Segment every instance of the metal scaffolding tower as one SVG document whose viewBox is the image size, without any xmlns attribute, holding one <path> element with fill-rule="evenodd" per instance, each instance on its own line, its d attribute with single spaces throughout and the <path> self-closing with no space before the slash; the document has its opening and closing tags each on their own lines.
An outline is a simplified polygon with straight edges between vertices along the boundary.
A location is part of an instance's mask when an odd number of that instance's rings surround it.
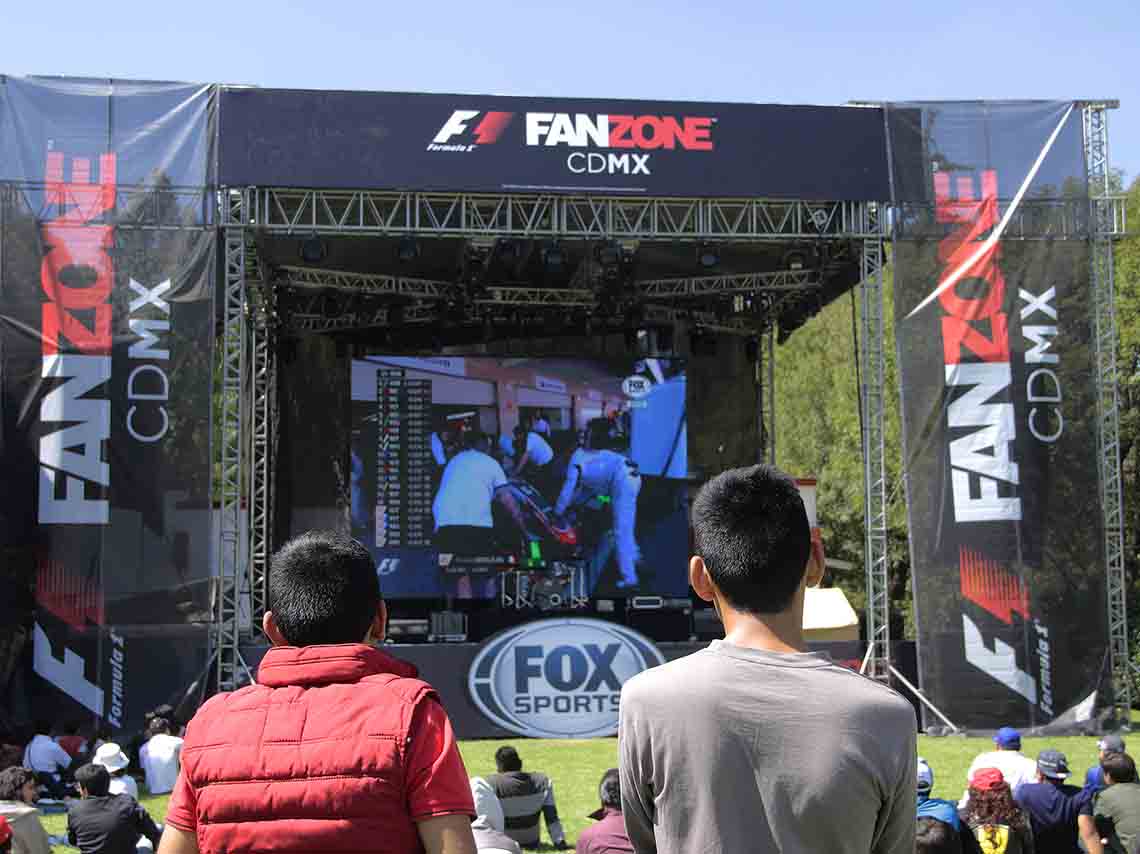
<svg viewBox="0 0 1140 854">
<path fill-rule="evenodd" d="M 884 239 L 880 236 L 863 240 L 861 285 L 861 322 L 859 356 L 861 364 L 861 398 L 863 433 L 866 597 L 866 632 L 868 648 L 865 672 L 874 679 L 888 681 L 890 677 L 890 607 L 887 550 L 886 473 L 884 434 L 884 373 L 885 369 L 883 281 Z"/>
<path fill-rule="evenodd" d="M 1119 429 L 1118 375 L 1116 361 L 1117 338 L 1114 289 L 1113 238 L 1123 232 L 1122 212 L 1111 200 L 1108 137 L 1108 110 L 1116 106 L 1113 101 L 1083 105 L 1084 138 L 1090 201 L 1090 257 L 1093 291 L 1092 297 L 1099 429 L 1098 448 L 1107 588 L 1107 605 L 1114 713 L 1117 723 L 1128 729 L 1131 708 L 1129 643 L 1123 537 L 1123 511 Z"/>
</svg>

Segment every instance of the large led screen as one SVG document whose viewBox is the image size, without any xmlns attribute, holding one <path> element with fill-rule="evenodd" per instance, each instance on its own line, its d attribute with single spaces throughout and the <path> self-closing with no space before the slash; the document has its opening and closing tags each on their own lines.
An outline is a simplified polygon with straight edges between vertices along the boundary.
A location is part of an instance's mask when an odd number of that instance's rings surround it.
<svg viewBox="0 0 1140 854">
<path fill-rule="evenodd" d="M 422 357 L 373 356 L 352 361 L 352 530 L 374 552 L 385 597 L 495 598 L 505 573 L 523 571 L 538 580 L 576 572 L 589 596 L 687 595 L 687 459 L 685 366 L 682 360 L 628 359 L 611 362 L 566 358 Z"/>
</svg>

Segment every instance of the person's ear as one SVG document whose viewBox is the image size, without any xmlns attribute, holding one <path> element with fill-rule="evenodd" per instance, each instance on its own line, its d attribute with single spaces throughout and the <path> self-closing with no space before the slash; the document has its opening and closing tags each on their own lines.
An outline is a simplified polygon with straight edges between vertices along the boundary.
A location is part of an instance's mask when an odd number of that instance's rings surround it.
<svg viewBox="0 0 1140 854">
<path fill-rule="evenodd" d="M 363 643 L 383 643 L 386 637 L 386 628 L 388 617 L 385 601 L 381 600 L 378 605 L 377 610 Z"/>
<path fill-rule="evenodd" d="M 703 558 L 699 556 L 692 556 L 689 565 L 689 575 L 690 585 L 699 598 L 705 601 L 714 601 L 714 587 Z"/>
<path fill-rule="evenodd" d="M 262 626 L 265 635 L 273 646 L 289 646 L 290 644 L 284 637 L 277 625 L 272 611 L 266 611 L 263 617 Z"/>
<path fill-rule="evenodd" d="M 807 587 L 816 587 L 822 582 L 826 569 L 824 549 L 818 528 L 811 531 L 811 543 L 807 568 L 805 574 L 805 582 Z"/>
</svg>

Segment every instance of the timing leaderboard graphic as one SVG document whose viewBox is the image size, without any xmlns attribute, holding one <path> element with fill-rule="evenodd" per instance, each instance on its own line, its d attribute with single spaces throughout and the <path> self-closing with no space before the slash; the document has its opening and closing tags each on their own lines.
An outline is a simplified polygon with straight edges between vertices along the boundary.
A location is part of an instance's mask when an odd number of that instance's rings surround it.
<svg viewBox="0 0 1140 854">
<path fill-rule="evenodd" d="M 612 362 L 563 358 L 407 357 L 377 355 L 352 361 L 352 527 L 354 536 L 372 550 L 387 598 L 452 596 L 479 599 L 507 596 L 503 572 L 525 572 L 548 587 L 574 577 L 581 596 L 653 594 L 682 597 L 687 591 L 685 558 L 688 533 L 685 479 L 688 469 L 685 406 L 686 376 L 683 360 L 619 359 Z"/>
</svg>

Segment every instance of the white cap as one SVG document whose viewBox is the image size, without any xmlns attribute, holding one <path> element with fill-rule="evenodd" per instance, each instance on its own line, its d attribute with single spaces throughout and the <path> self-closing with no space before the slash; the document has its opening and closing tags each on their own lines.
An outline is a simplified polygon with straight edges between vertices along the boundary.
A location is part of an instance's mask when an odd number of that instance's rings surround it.
<svg viewBox="0 0 1140 854">
<path fill-rule="evenodd" d="M 917 761 L 917 789 L 920 791 L 930 791 L 933 786 L 934 775 L 931 768 L 924 758 L 919 757 Z"/>
</svg>

